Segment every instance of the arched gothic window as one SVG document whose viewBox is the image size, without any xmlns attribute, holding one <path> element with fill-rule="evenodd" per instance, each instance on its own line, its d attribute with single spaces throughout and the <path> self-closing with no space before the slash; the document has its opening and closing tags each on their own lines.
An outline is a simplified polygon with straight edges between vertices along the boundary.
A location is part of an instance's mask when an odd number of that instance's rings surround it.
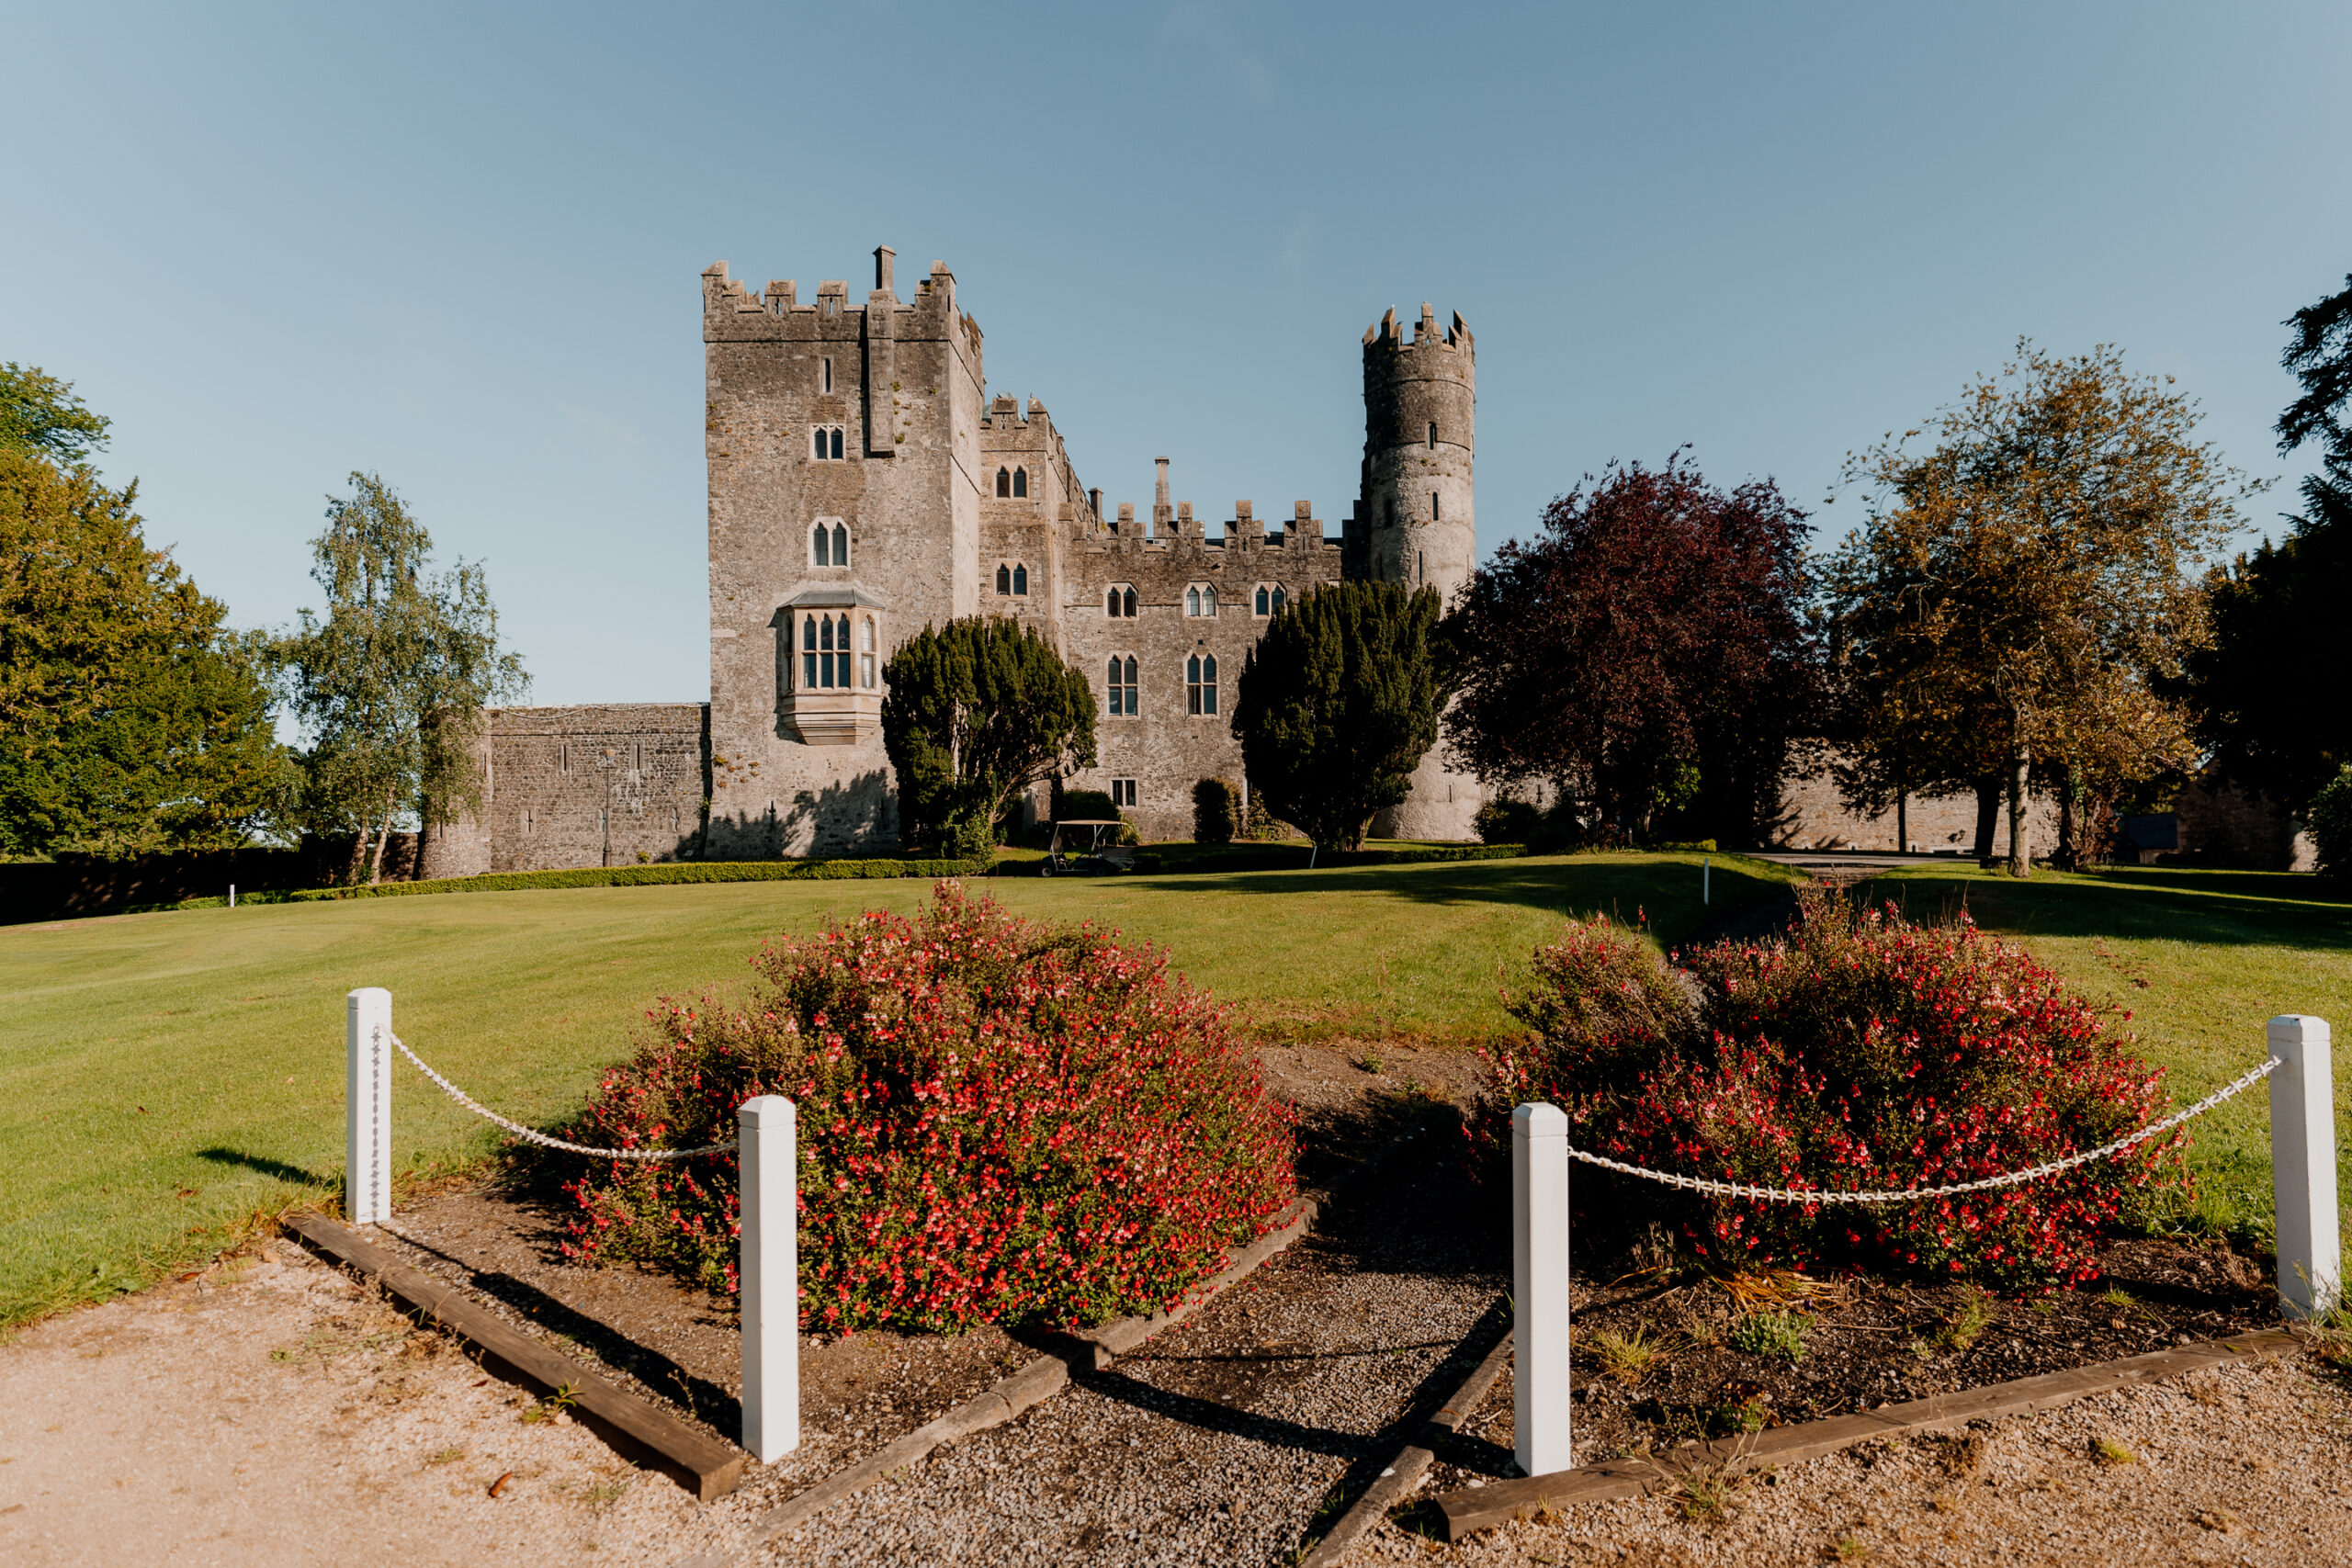
<svg viewBox="0 0 2352 1568">
<path fill-rule="evenodd" d="M 1009 595 L 1012 591 L 1012 579 L 1010 567 L 1001 563 L 996 572 L 996 592 L 1001 595 Z"/>
<path fill-rule="evenodd" d="M 1114 586 L 1106 590 L 1105 612 L 1106 617 L 1116 618 L 1121 615 L 1121 596 L 1120 590 Z"/>
<path fill-rule="evenodd" d="M 1271 615 L 1271 594 L 1268 587 L 1261 584 L 1255 590 L 1254 614 L 1259 616 L 1265 616 Z"/>
<path fill-rule="evenodd" d="M 845 525 L 837 524 L 830 525 L 820 523 L 811 530 L 811 562 L 818 567 L 846 567 L 849 563 L 848 547 L 849 542 Z"/>
<path fill-rule="evenodd" d="M 1001 467 L 996 476 L 995 493 L 999 498 L 1008 498 L 1012 495 L 1010 471 Z"/>
<path fill-rule="evenodd" d="M 1135 657 L 1113 655 L 1107 661 L 1106 681 L 1106 706 L 1110 716 L 1138 716 L 1137 698 L 1138 664 Z"/>
<path fill-rule="evenodd" d="M 1025 596 L 1028 592 L 1028 576 L 1024 564 L 1016 563 L 1012 569 L 1012 592 L 1015 596 Z"/>
<path fill-rule="evenodd" d="M 1187 616 L 1197 616 L 1201 615 L 1201 598 L 1200 590 L 1196 587 L 1187 589 L 1185 604 Z"/>
<path fill-rule="evenodd" d="M 1012 474 L 1011 493 L 1013 498 L 1026 498 L 1028 491 L 1028 483 L 1024 468 L 1016 468 Z"/>
<path fill-rule="evenodd" d="M 1286 605 L 1286 591 L 1277 584 L 1272 592 L 1272 608 L 1275 613 L 1280 613 Z"/>
<path fill-rule="evenodd" d="M 1213 655 L 1196 655 L 1188 658 L 1186 666 L 1187 712 L 1193 715 L 1215 716 L 1217 712 L 1216 691 L 1216 662 Z"/>
<path fill-rule="evenodd" d="M 1202 589 L 1203 605 L 1202 615 L 1214 617 L 1217 612 L 1217 600 L 1216 592 L 1213 586 L 1208 586 Z"/>
</svg>

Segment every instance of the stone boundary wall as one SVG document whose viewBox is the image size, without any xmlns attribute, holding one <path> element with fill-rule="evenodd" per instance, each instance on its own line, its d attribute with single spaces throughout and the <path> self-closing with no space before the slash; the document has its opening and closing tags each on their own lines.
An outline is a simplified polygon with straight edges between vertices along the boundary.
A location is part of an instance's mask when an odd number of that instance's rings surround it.
<svg viewBox="0 0 2352 1568">
<path fill-rule="evenodd" d="M 709 769 L 707 707 L 700 704 L 617 704 L 492 709 L 486 713 L 485 733 L 477 750 L 489 769 L 483 816 L 428 834 L 422 875 L 428 878 L 613 865 L 695 858 L 699 854 Z"/>
</svg>

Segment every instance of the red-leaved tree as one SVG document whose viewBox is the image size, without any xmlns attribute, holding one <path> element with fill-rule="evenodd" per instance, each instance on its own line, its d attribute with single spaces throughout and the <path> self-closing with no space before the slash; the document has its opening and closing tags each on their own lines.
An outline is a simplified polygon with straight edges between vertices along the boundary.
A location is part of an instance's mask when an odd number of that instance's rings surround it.
<svg viewBox="0 0 2352 1568">
<path fill-rule="evenodd" d="M 1444 728 L 1453 757 L 1491 785 L 1551 784 L 1591 829 L 1649 835 L 1669 825 L 1731 843 L 1756 842 L 1777 810 L 1792 739 L 1815 723 L 1821 659 L 1805 615 L 1804 520 L 1770 479 L 1720 491 L 1676 453 L 1661 468 L 1618 465 L 1549 505 L 1535 540 L 1507 543 L 1469 582 L 1446 625 L 1459 690 Z"/>
</svg>

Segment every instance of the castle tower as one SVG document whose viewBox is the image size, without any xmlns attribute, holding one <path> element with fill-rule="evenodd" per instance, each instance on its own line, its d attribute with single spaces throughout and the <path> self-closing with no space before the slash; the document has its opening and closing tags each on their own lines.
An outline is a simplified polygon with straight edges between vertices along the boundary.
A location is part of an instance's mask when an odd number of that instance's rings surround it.
<svg viewBox="0 0 2352 1568">
<path fill-rule="evenodd" d="M 1450 606 L 1475 570 L 1476 556 L 1473 474 L 1475 438 L 1475 342 L 1459 312 L 1441 336 L 1430 306 L 1425 301 L 1412 340 L 1406 343 L 1393 310 L 1363 335 L 1366 439 L 1356 516 L 1365 540 L 1364 568 L 1370 579 L 1430 587 Z M 1464 840 L 1476 837 L 1475 816 L 1484 797 L 1475 778 L 1445 769 L 1434 748 L 1416 772 L 1411 796 L 1374 825 L 1380 836 Z"/>
</svg>

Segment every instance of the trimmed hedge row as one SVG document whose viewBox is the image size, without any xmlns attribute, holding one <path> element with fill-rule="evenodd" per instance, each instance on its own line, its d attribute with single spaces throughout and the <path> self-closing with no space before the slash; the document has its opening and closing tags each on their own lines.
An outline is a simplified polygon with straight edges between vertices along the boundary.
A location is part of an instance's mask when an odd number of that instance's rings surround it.
<svg viewBox="0 0 2352 1568">
<path fill-rule="evenodd" d="M 1283 844 L 1213 846 L 1182 845 L 1159 846 L 1138 851 L 1135 859 L 1137 873 L 1171 874 L 1307 869 L 1311 852 L 1304 844 Z M 1314 855 L 1314 868 L 1322 869 L 1517 858 L 1531 852 L 1523 846 L 1513 844 L 1467 844 L 1450 846 L 1332 852 Z"/>
<path fill-rule="evenodd" d="M 911 860 L 892 858 L 868 860 L 692 862 L 485 874 L 476 876 L 240 895 L 240 903 L 281 903 L 461 893 L 637 886 L 804 880 L 960 877 L 986 874 L 986 868 L 952 859 Z M 226 897 L 210 897 L 148 907 L 152 909 L 189 909 L 226 907 Z"/>
</svg>

